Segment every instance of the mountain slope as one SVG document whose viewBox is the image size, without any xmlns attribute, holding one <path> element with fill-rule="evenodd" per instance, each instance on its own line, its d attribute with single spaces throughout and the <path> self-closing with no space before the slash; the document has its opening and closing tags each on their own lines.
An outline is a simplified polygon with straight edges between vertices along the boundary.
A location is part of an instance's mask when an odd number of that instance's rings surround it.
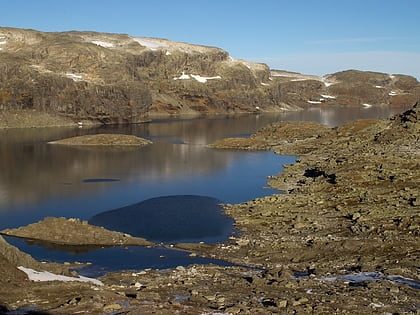
<svg viewBox="0 0 420 315">
<path fill-rule="evenodd" d="M 294 110 L 315 104 L 368 106 L 382 104 L 399 105 L 413 102 L 420 96 L 420 85 L 414 77 L 355 71 L 347 71 L 322 77 L 304 75 L 285 71 L 271 70 L 267 65 L 235 59 L 222 49 L 169 41 L 164 39 L 132 37 L 128 35 L 87 32 L 76 32 L 48 33 L 22 29 L 0 28 L 0 110 L 33 110 L 66 116 L 76 120 L 91 120 L 106 123 L 138 122 L 153 114 L 199 114 Z"/>
</svg>

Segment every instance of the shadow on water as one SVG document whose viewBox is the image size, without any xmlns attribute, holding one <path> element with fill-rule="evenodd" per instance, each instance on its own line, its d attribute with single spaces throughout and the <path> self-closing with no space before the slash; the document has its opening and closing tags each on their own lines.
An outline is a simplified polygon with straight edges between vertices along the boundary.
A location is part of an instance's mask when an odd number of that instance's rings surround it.
<svg viewBox="0 0 420 315">
<path fill-rule="evenodd" d="M 191 195 L 177 195 L 152 198 L 136 204 L 98 214 L 92 217 L 89 221 L 90 224 L 104 227 L 111 230 L 127 233 L 133 236 L 142 237 L 150 241 L 160 243 L 192 242 L 196 243 L 200 242 L 211 243 L 224 242 L 232 233 L 233 220 L 223 214 L 220 204 L 222 202 L 215 198 Z"/>
</svg>

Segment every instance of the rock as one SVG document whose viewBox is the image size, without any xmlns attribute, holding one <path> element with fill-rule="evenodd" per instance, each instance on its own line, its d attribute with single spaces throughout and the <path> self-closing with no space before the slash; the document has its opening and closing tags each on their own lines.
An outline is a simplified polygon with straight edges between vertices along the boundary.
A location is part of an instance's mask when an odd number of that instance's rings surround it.
<svg viewBox="0 0 420 315">
<path fill-rule="evenodd" d="M 106 311 L 114 311 L 122 309 L 122 306 L 120 304 L 116 303 L 112 304 L 110 304 L 103 307 L 103 310 Z"/>
<path fill-rule="evenodd" d="M 76 146 L 139 146 L 144 146 L 152 143 L 151 141 L 138 137 L 132 135 L 116 134 L 96 134 L 94 135 L 87 135 L 69 138 L 50 142 L 48 143 L 52 144 L 56 144 Z M 89 222 L 85 222 L 82 224 L 86 224 Z"/>
</svg>

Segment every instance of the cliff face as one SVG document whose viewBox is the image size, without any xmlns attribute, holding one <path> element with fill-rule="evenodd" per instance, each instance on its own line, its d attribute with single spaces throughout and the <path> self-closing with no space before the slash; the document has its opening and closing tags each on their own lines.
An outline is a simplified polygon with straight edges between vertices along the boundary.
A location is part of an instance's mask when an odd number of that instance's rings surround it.
<svg viewBox="0 0 420 315">
<path fill-rule="evenodd" d="M 381 104 L 399 105 L 412 102 L 420 96 L 420 83 L 415 79 L 408 76 L 352 71 L 347 71 L 322 77 L 304 75 L 283 71 L 271 70 L 265 65 L 232 58 L 223 49 L 174 42 L 162 39 L 132 37 L 127 35 L 84 32 L 45 33 L 31 30 L 0 28 L 0 110 L 33 110 L 64 115 L 77 120 L 94 120 L 107 123 L 138 122 L 149 114 L 222 113 L 293 110 L 314 104 L 347 105 L 365 106 Z"/>
</svg>

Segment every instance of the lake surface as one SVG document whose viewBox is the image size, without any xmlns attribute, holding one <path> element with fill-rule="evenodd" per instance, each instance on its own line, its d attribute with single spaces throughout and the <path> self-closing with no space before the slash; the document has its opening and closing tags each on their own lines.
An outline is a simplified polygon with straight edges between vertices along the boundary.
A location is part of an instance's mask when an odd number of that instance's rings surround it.
<svg viewBox="0 0 420 315">
<path fill-rule="evenodd" d="M 276 155 L 270 152 L 254 152 L 208 149 L 206 145 L 224 137 L 245 136 L 270 123 L 283 120 L 299 120 L 316 121 L 335 127 L 346 121 L 359 118 L 385 118 L 403 110 L 392 110 L 386 107 L 325 109 L 320 106 L 308 110 L 297 112 L 190 119 L 158 120 L 145 124 L 122 126 L 109 126 L 90 128 L 49 128 L 0 130 L 0 229 L 11 228 L 36 222 L 47 216 L 62 217 L 76 217 L 86 221 L 97 215 L 117 209 L 126 209 L 152 199 L 179 196 L 195 196 L 201 198 L 212 198 L 223 203 L 238 203 L 278 192 L 266 187 L 267 176 L 281 172 L 283 164 L 294 163 L 295 157 Z M 113 251 L 110 257 L 115 257 L 113 267 L 102 265 L 100 270 L 112 270 L 118 261 L 121 267 L 131 265 L 137 268 L 167 268 L 184 264 L 210 262 L 205 260 L 191 261 L 187 253 L 161 248 L 156 249 L 117 248 L 102 250 L 97 249 L 81 253 L 62 249 L 49 249 L 12 238 L 7 240 L 40 260 L 67 261 L 93 261 L 98 263 L 106 261 L 107 251 Z M 87 149 L 50 145 L 49 141 L 92 133 L 118 133 L 131 134 L 152 140 L 154 144 L 140 148 L 129 148 L 120 150 L 104 149 Z M 231 233 L 227 226 L 233 225 L 229 217 L 217 223 L 221 231 L 220 237 L 225 238 Z M 179 240 L 202 241 L 202 237 L 179 236 L 175 234 L 161 241 L 168 243 Z M 144 235 L 160 228 L 160 219 L 147 223 Z M 170 211 L 175 218 L 184 216 L 182 206 Z M 141 257 L 150 257 L 141 264 L 134 264 Z M 198 216 L 192 223 L 204 220 Z M 171 255 L 174 259 L 160 259 Z M 162 255 L 161 250 L 169 252 Z M 223 241 L 215 236 L 214 240 Z"/>
</svg>

